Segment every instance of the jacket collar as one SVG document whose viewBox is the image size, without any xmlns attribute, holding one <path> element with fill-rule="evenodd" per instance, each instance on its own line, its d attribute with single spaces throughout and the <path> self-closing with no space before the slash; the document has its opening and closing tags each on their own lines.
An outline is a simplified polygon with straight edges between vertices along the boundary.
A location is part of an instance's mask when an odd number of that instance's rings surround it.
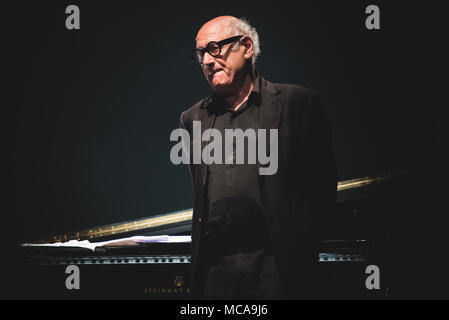
<svg viewBox="0 0 449 320">
<path fill-rule="evenodd" d="M 258 99 L 256 104 L 260 105 L 262 97 L 264 92 L 262 91 L 266 91 L 273 94 L 277 94 L 280 90 L 280 88 L 274 84 L 266 80 L 256 72 L 256 77 L 254 86 L 251 95 L 256 95 Z M 208 97 L 205 98 L 203 102 L 200 106 L 202 109 L 211 107 L 213 102 L 217 97 L 215 93 L 211 93 Z"/>
</svg>

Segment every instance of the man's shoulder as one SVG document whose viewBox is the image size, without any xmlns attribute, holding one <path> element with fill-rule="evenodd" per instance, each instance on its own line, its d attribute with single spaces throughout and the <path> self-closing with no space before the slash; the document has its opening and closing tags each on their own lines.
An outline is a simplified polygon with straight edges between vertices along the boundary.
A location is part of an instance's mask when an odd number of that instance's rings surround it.
<svg viewBox="0 0 449 320">
<path fill-rule="evenodd" d="M 297 84 L 287 83 L 277 83 L 266 81 L 268 85 L 267 84 L 267 88 L 271 86 L 275 90 L 279 92 L 288 98 L 293 99 L 298 99 L 307 101 L 314 95 L 316 95 L 316 92 L 309 88 L 305 86 Z"/>
<path fill-rule="evenodd" d="M 317 96 L 316 92 L 309 88 L 305 86 L 296 84 L 288 83 L 280 83 L 272 82 L 262 78 L 262 90 L 266 90 L 274 94 L 278 94 L 284 95 L 287 101 L 291 102 L 295 105 L 304 105 L 308 104 L 310 100 L 313 96 Z M 181 121 L 185 124 L 191 123 L 195 120 L 199 120 L 199 113 L 201 109 L 209 103 L 212 95 L 209 95 L 199 100 L 186 110 L 182 112 L 181 117 Z"/>
<path fill-rule="evenodd" d="M 296 110 L 308 111 L 312 112 L 317 111 L 322 112 L 323 106 L 322 100 L 317 92 L 305 86 L 296 84 L 286 83 L 269 83 L 267 80 L 267 87 L 275 88 L 278 93 L 276 94 L 282 95 L 284 100 L 284 105 L 287 109 L 291 110 L 295 109 Z"/>
</svg>

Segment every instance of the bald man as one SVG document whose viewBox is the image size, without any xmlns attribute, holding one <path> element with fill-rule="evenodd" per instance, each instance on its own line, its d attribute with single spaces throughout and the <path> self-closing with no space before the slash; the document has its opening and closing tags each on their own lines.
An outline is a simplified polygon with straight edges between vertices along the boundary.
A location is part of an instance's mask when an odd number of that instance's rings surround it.
<svg viewBox="0 0 449 320">
<path fill-rule="evenodd" d="M 232 161 L 193 164 L 189 165 L 194 188 L 194 204 L 192 224 L 192 270 L 193 292 L 198 297 L 217 299 L 236 298 L 259 299 L 275 299 L 312 297 L 316 288 L 314 278 L 318 256 L 317 244 L 320 236 L 317 228 L 325 221 L 325 215 L 330 212 L 335 201 L 337 178 L 330 127 L 325 111 L 318 96 L 307 88 L 295 85 L 270 83 L 255 71 L 255 64 L 260 51 L 259 37 L 256 31 L 246 20 L 228 16 L 220 16 L 205 23 L 198 32 L 192 58 L 200 67 L 212 90 L 211 95 L 201 100 L 180 115 L 180 126 L 188 131 L 193 140 L 194 125 L 200 123 L 202 135 L 207 129 L 214 129 L 224 137 L 227 130 L 276 130 L 276 140 L 268 141 L 269 153 L 278 152 L 276 171 L 271 174 L 261 174 L 264 164 L 250 162 L 246 156 L 243 163 L 237 163 L 235 151 Z M 250 153 L 248 141 L 244 149 Z M 223 143 L 223 155 L 227 151 Z"/>
</svg>

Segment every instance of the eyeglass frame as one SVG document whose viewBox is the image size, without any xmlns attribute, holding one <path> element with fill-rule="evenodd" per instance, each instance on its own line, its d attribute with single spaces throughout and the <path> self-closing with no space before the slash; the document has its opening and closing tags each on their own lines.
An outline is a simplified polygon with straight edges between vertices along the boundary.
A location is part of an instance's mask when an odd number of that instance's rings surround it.
<svg viewBox="0 0 449 320">
<path fill-rule="evenodd" d="M 221 54 L 221 50 L 224 45 L 235 42 L 240 40 L 245 35 L 237 35 L 239 36 L 235 36 L 218 41 L 210 41 L 204 48 L 200 49 L 194 49 L 191 53 L 190 58 L 196 63 L 200 65 L 203 65 L 204 54 L 207 52 L 208 53 L 213 57 L 217 57 Z M 214 44 L 218 46 L 218 54 L 212 54 L 208 51 L 211 50 L 210 46 Z M 201 62 L 199 62 L 199 60 L 195 58 L 195 54 L 197 54 L 197 56 L 199 52 L 201 55 Z"/>
</svg>

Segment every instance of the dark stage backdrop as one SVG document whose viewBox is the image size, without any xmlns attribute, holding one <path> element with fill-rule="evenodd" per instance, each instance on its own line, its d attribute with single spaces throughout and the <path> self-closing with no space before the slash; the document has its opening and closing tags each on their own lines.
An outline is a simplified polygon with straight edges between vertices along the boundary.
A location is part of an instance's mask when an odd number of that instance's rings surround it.
<svg viewBox="0 0 449 320">
<path fill-rule="evenodd" d="M 8 110 L 8 137 L 11 158 L 9 207 L 2 216 L 9 226 L 4 234 L 18 241 L 40 238 L 88 227 L 134 219 L 192 207 L 192 191 L 186 167 L 173 165 L 170 161 L 170 132 L 178 126 L 179 114 L 210 92 L 199 68 L 188 59 L 197 30 L 204 22 L 218 15 L 228 14 L 248 18 L 260 33 L 262 53 L 256 68 L 270 81 L 300 84 L 317 91 L 323 99 L 332 125 L 339 180 L 354 178 L 423 165 L 438 145 L 442 123 L 433 105 L 409 85 L 429 80 L 415 77 L 423 68 L 417 59 L 426 46 L 442 40 L 434 33 L 422 33 L 407 10 L 413 6 L 404 1 L 394 5 L 385 1 L 242 1 L 188 2 L 116 1 L 78 1 L 18 1 L 3 11 L 7 22 L 7 47 L 13 56 L 6 62 L 12 70 L 9 79 L 11 99 L 3 107 Z M 368 4 L 378 4 L 381 10 L 381 30 L 370 31 L 365 28 L 365 9 Z M 65 27 L 65 8 L 70 4 L 77 4 L 81 11 L 81 29 L 69 31 Z M 412 12 L 421 12 L 417 4 Z"/>
</svg>

